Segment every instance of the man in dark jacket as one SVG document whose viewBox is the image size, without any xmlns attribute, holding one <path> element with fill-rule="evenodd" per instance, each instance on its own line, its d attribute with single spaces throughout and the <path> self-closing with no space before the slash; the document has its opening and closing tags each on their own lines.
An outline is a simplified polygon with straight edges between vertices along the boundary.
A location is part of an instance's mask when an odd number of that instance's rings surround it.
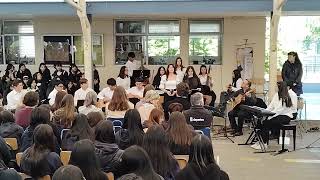
<svg viewBox="0 0 320 180">
<path fill-rule="evenodd" d="M 237 91 L 234 93 L 232 98 L 235 99 L 234 102 L 238 104 L 228 113 L 228 115 L 231 127 L 233 130 L 233 134 L 237 136 L 239 136 L 243 135 L 242 129 L 243 127 L 243 123 L 245 118 L 249 118 L 251 115 L 249 112 L 241 110 L 240 107 L 242 104 L 245 105 L 254 106 L 257 102 L 255 94 L 251 88 L 251 82 L 248 80 L 244 80 L 242 84 L 241 89 Z M 235 117 L 238 117 L 238 123 L 237 125 L 236 121 Z M 237 103 L 237 99 L 240 99 L 239 103 Z"/>
<path fill-rule="evenodd" d="M 191 97 L 191 105 L 192 105 L 190 109 L 183 112 L 183 113 L 185 116 L 187 123 L 192 125 L 196 131 L 202 129 L 206 127 L 210 127 L 213 119 L 212 113 L 208 110 L 204 108 L 204 103 L 203 94 L 198 92 L 198 93 L 193 94 Z"/>
<path fill-rule="evenodd" d="M 190 109 L 191 105 L 188 98 L 189 92 L 189 87 L 187 83 L 182 83 L 184 82 L 180 83 L 179 83 L 176 88 L 177 93 L 176 94 L 176 98 L 170 101 L 166 102 L 165 103 L 164 109 L 165 113 L 165 117 L 168 121 L 169 117 L 169 105 L 173 103 L 178 103 L 182 104 L 183 108 L 183 110 L 187 110 Z"/>
</svg>

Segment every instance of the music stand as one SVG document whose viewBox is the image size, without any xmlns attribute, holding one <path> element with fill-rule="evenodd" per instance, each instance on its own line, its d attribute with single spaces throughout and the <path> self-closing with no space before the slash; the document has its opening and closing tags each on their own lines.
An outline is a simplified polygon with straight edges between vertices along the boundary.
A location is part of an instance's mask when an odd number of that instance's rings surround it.
<svg viewBox="0 0 320 180">
<path fill-rule="evenodd" d="M 135 79 L 137 78 L 141 78 L 142 77 L 144 81 L 148 78 L 150 77 L 150 70 L 133 70 L 132 79 L 134 82 L 132 83 L 135 83 Z"/>
</svg>

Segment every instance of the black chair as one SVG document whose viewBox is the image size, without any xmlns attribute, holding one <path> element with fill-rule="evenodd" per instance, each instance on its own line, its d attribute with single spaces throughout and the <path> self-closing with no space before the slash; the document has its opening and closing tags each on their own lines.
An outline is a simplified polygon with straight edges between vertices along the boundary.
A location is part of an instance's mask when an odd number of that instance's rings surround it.
<svg viewBox="0 0 320 180">
<path fill-rule="evenodd" d="M 295 152 L 296 146 L 296 124 L 290 124 L 286 125 L 282 125 L 280 129 L 282 132 L 282 149 L 277 153 L 280 154 L 282 153 L 290 150 L 287 149 L 286 150 L 284 146 L 285 142 L 285 132 L 287 131 L 291 131 L 292 129 L 293 133 L 293 149 Z"/>
</svg>

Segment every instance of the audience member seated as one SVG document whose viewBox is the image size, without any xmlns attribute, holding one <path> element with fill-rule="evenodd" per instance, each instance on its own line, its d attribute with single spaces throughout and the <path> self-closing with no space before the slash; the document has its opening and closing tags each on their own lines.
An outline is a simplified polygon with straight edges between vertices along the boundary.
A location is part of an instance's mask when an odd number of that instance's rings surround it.
<svg viewBox="0 0 320 180">
<path fill-rule="evenodd" d="M 74 165 L 80 168 L 86 180 L 108 180 L 108 179 L 105 173 L 100 170 L 100 167 L 98 158 L 95 153 L 95 149 L 94 145 L 90 140 L 86 139 L 82 140 L 81 140 L 76 143 L 75 144 L 73 149 L 71 153 L 69 164 Z"/>
<path fill-rule="evenodd" d="M 114 91 L 117 86 L 116 85 L 116 80 L 115 82 L 114 78 L 111 78 L 107 80 L 107 85 L 109 86 L 105 88 L 98 94 L 97 98 L 98 96 L 99 102 L 100 104 L 104 104 L 111 101 Z"/>
<path fill-rule="evenodd" d="M 94 140 L 94 133 L 92 129 L 89 125 L 88 123 L 87 116 L 83 114 L 78 114 L 75 119 L 69 132 L 68 130 L 62 137 L 61 149 L 64 150 L 72 150 L 74 145 L 76 142 L 81 140 L 86 139 Z"/>
<path fill-rule="evenodd" d="M 55 99 L 58 92 L 63 91 L 64 91 L 64 86 L 63 82 L 58 80 L 59 81 L 55 81 L 53 82 L 54 84 L 54 88 L 50 93 L 48 96 L 49 102 L 49 103 L 51 106 L 55 103 Z"/>
<path fill-rule="evenodd" d="M 162 109 L 160 103 L 159 105 L 160 96 L 155 90 L 151 90 L 147 92 L 144 98 L 144 102 L 146 102 L 138 108 L 136 109 L 139 111 L 141 118 L 142 122 L 141 122 L 143 125 L 144 121 L 145 121 L 149 119 L 150 113 L 154 108 L 161 109 Z"/>
<path fill-rule="evenodd" d="M 183 110 L 185 110 L 190 109 L 191 105 L 188 98 L 189 94 L 189 87 L 187 83 L 182 83 L 184 82 L 177 84 L 177 90 L 176 88 L 177 93 L 176 94 L 176 98 L 170 101 L 166 102 L 165 103 L 164 109 L 165 113 L 165 116 L 168 121 L 169 118 L 169 105 L 173 104 L 174 103 L 179 103 L 183 106 Z"/>
<path fill-rule="evenodd" d="M 26 68 L 25 64 L 21 63 L 20 65 L 19 63 L 19 68 L 16 74 L 16 77 L 21 80 L 23 80 L 23 79 L 25 76 L 29 78 L 27 79 L 32 79 L 32 75 L 30 70 Z"/>
<path fill-rule="evenodd" d="M 256 104 L 256 97 L 253 91 L 250 87 L 251 87 L 251 82 L 248 80 L 244 80 L 242 84 L 241 89 L 237 91 L 233 94 L 235 107 L 228 113 L 228 117 L 230 122 L 231 127 L 233 130 L 233 134 L 237 136 L 239 136 L 244 135 L 242 131 L 244 119 L 250 117 L 250 113 L 246 111 L 240 110 L 240 105 L 243 105 L 241 104 L 252 106 Z M 236 117 L 238 117 L 238 125 L 236 122 Z"/>
<path fill-rule="evenodd" d="M 148 120 L 143 122 L 143 127 L 145 128 L 149 128 L 156 125 L 160 125 L 161 126 L 165 129 L 166 127 L 168 127 L 163 124 L 164 122 L 164 114 L 162 110 L 155 108 L 150 112 L 149 118 Z"/>
<path fill-rule="evenodd" d="M 158 68 L 158 69 L 157 73 L 154 78 L 153 81 L 152 85 L 157 89 L 159 89 L 162 76 L 166 74 L 166 72 L 165 67 L 161 66 Z"/>
<path fill-rule="evenodd" d="M 57 110 L 53 113 L 52 122 L 56 124 L 60 129 L 60 131 L 63 129 L 70 129 L 73 124 L 74 119 L 75 121 L 76 116 L 73 98 L 73 96 L 69 94 L 68 94 L 64 96 L 61 102 L 61 108 Z"/>
<path fill-rule="evenodd" d="M 100 78 L 98 70 L 97 71 L 96 66 L 97 65 L 93 64 L 93 75 L 94 73 L 93 77 L 94 75 L 93 81 L 94 87 L 94 91 L 98 94 L 100 91 Z"/>
<path fill-rule="evenodd" d="M 10 150 L 7 145 L 5 141 L 1 136 L 0 139 L 0 179 L 3 180 L 21 180 L 21 177 L 15 170 L 8 167 L 11 159 L 11 155 Z"/>
<path fill-rule="evenodd" d="M 134 174 L 141 177 L 142 179 L 147 180 L 163 180 L 163 178 L 155 172 L 149 157 L 145 150 L 142 148 L 136 145 L 130 147 L 125 150 L 122 156 L 122 160 L 121 164 L 124 174 Z M 120 179 L 122 178 L 121 176 Z"/>
<path fill-rule="evenodd" d="M 83 104 L 78 104 L 78 101 L 84 101 L 88 92 L 93 91 L 94 91 L 94 90 L 88 87 L 88 80 L 84 78 L 81 78 L 80 81 L 80 90 L 79 88 L 76 92 L 75 90 L 74 97 L 74 106 L 77 107 L 82 105 Z"/>
<path fill-rule="evenodd" d="M 151 90 L 155 90 L 154 86 L 150 84 L 147 84 L 144 89 L 143 96 L 142 100 L 141 98 L 140 101 L 136 103 L 135 108 L 137 109 L 145 103 L 146 103 L 144 100 L 146 93 Z"/>
<path fill-rule="evenodd" d="M 7 104 L 5 108 L 8 110 L 14 110 L 18 107 L 22 105 L 22 101 L 24 94 L 25 96 L 25 91 L 23 89 L 23 82 L 20 80 L 14 80 L 12 83 L 13 90 L 9 93 L 8 93 L 6 98 L 7 100 Z"/>
<path fill-rule="evenodd" d="M 184 154 L 189 154 L 189 147 L 191 143 L 191 140 L 195 134 L 191 128 L 187 124 L 184 115 L 180 112 L 173 112 L 170 116 L 168 123 L 168 127 L 166 131 L 167 134 L 169 139 L 169 144 L 171 152 L 175 155 Z"/>
<path fill-rule="evenodd" d="M 4 111 L 0 112 L 0 136 L 4 138 L 16 138 L 19 145 L 21 144 L 21 137 L 24 131 L 23 128 L 15 123 L 15 119 L 13 115 L 10 111 Z"/>
<path fill-rule="evenodd" d="M 60 151 L 60 134 L 56 126 L 50 123 L 50 109 L 47 109 L 43 107 L 37 107 L 32 110 L 31 117 L 30 125 L 27 127 L 22 136 L 21 139 L 22 144 L 20 150 L 23 151 L 24 151 L 32 145 L 32 138 L 34 133 L 34 129 L 40 124 L 48 124 L 52 127 L 55 137 L 55 152 L 59 153 Z"/>
<path fill-rule="evenodd" d="M 203 135 L 197 135 L 197 136 L 193 138 L 191 144 L 190 149 L 189 160 L 186 167 L 179 172 L 174 179 L 179 180 L 184 180 L 188 179 L 197 180 L 229 180 L 228 174 L 222 170 L 220 168 L 215 161 L 214 156 L 212 145 L 212 144 L 209 138 Z"/>
<path fill-rule="evenodd" d="M 55 151 L 54 138 L 55 137 L 52 129 L 49 125 L 45 124 L 41 124 L 36 127 L 34 131 L 33 141 L 33 145 L 24 152 L 21 158 L 21 165 L 20 165 L 22 172 L 30 176 L 35 179 L 48 175 L 52 176 L 57 169 L 63 165 L 58 154 L 53 151 Z"/>
<path fill-rule="evenodd" d="M 119 86 L 123 87 L 126 91 L 127 90 L 130 88 L 131 81 L 130 78 L 128 74 L 128 68 L 126 66 L 122 66 L 120 69 L 119 75 L 118 76 L 116 80 L 116 85 Z"/>
<path fill-rule="evenodd" d="M 94 131 L 96 126 L 101 120 L 102 122 L 105 118 L 104 115 L 100 112 L 91 112 L 87 114 L 88 122 L 90 126 Z"/>
<path fill-rule="evenodd" d="M 66 86 L 68 81 L 68 72 L 63 69 L 62 68 L 62 64 L 60 62 L 56 62 L 58 63 L 54 64 L 54 68 L 56 69 L 52 75 L 52 79 L 54 79 L 62 82 L 63 85 Z"/>
<path fill-rule="evenodd" d="M 55 101 L 51 108 L 52 113 L 53 113 L 57 110 L 61 108 L 62 99 L 63 99 L 66 94 L 67 96 L 67 92 L 63 91 L 59 91 L 56 95 Z"/>
<path fill-rule="evenodd" d="M 95 152 L 97 156 L 100 161 L 101 169 L 105 172 L 113 172 L 115 175 L 120 169 L 120 165 L 121 157 L 123 153 L 123 150 L 119 149 L 118 145 L 115 142 L 115 137 L 112 122 L 110 121 L 103 121 L 99 122 L 95 130 L 95 143 L 94 141 L 95 148 Z"/>
<path fill-rule="evenodd" d="M 76 166 L 72 165 L 65 165 L 67 166 L 63 166 L 57 169 L 53 175 L 52 180 L 84 180 L 84 176 L 80 168 Z"/>
<path fill-rule="evenodd" d="M 201 86 L 200 80 L 197 75 L 193 67 L 194 66 L 188 66 L 184 76 L 183 81 L 184 82 L 188 84 L 190 89 L 193 90 L 195 90 Z"/>
<path fill-rule="evenodd" d="M 263 121 L 261 127 L 260 126 L 262 138 L 265 144 L 265 147 L 267 147 L 267 143 L 269 138 L 269 131 L 271 131 L 271 139 L 276 138 L 278 138 L 280 134 L 280 129 L 282 125 L 284 125 L 289 124 L 291 119 L 293 118 L 293 114 L 297 112 L 297 98 L 298 100 L 296 93 L 290 89 L 289 91 L 288 88 L 287 83 L 283 81 L 284 82 L 279 82 L 277 83 L 278 91 L 273 97 L 273 98 L 270 104 L 268 105 L 267 110 L 271 111 L 275 113 L 275 115 L 271 117 L 267 120 Z M 261 147 L 258 142 L 251 146 L 251 147 L 260 151 Z"/>
<path fill-rule="evenodd" d="M 141 146 L 142 144 L 143 137 L 144 133 L 143 128 L 141 122 L 141 118 L 139 112 L 135 109 L 130 109 L 125 113 L 123 126 L 122 127 L 115 135 L 116 143 L 119 145 L 120 149 L 125 149 L 132 145 L 137 145 Z"/>
<path fill-rule="evenodd" d="M 23 98 L 23 105 L 16 109 L 15 114 L 15 120 L 16 124 L 17 124 L 24 128 L 24 129 L 28 127 L 30 123 L 31 113 L 34 108 L 38 105 L 39 101 L 39 97 L 38 93 L 30 91 L 31 92 L 27 92 Z"/>
<path fill-rule="evenodd" d="M 144 87 L 143 85 L 144 79 L 142 78 L 136 78 L 135 81 L 135 86 L 130 88 L 130 89 L 127 90 L 128 98 L 132 98 L 141 99 L 143 98 Z"/>
<path fill-rule="evenodd" d="M 169 180 L 174 179 L 175 176 L 180 169 L 178 164 L 172 153 L 170 151 L 169 145 L 169 141 L 165 133 L 164 129 L 160 126 L 156 126 L 149 127 L 147 132 L 144 137 L 142 146 L 149 156 L 155 171 L 157 173 L 162 176 L 165 180 Z"/>
<path fill-rule="evenodd" d="M 70 66 L 69 70 L 68 83 L 67 90 L 69 94 L 75 95 L 75 93 L 80 87 L 80 81 L 83 73 L 81 73 L 81 72 L 77 66 L 77 65 L 72 63 Z"/>
<path fill-rule="evenodd" d="M 212 113 L 208 110 L 204 108 L 204 101 L 202 93 L 198 93 L 200 92 L 193 94 L 191 97 L 191 105 L 192 105 L 190 109 L 183 112 L 183 113 L 185 116 L 187 123 L 192 125 L 194 128 L 194 129 L 198 130 L 202 129 L 206 127 L 210 127 L 213 119 Z"/>
<path fill-rule="evenodd" d="M 100 108 L 96 107 L 97 103 L 97 95 L 95 91 L 91 91 L 87 93 L 84 103 L 84 105 L 79 107 L 79 110 L 78 108 L 79 113 L 81 113 L 86 115 L 91 112 L 101 112 L 102 114 L 102 110 Z"/>
<path fill-rule="evenodd" d="M 134 105 L 130 102 L 129 101 L 127 97 L 126 92 L 124 88 L 120 86 L 118 86 L 114 91 L 111 101 L 106 104 L 106 117 L 109 118 L 123 118 L 127 110 L 132 109 L 134 109 Z"/>
</svg>

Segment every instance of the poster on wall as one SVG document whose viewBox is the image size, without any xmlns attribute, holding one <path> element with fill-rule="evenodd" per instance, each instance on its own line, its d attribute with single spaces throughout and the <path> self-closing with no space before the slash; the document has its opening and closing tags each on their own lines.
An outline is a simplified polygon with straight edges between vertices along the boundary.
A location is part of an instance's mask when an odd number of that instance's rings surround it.
<svg viewBox="0 0 320 180">
<path fill-rule="evenodd" d="M 59 63 L 64 64 L 69 64 L 72 62 L 71 45 L 71 36 L 45 36 L 43 37 L 44 43 L 44 62 L 47 64 L 55 64 L 59 62 Z"/>
<path fill-rule="evenodd" d="M 253 78 L 253 69 L 254 71 L 253 63 L 254 59 L 253 58 L 253 48 L 251 47 L 247 47 L 245 48 L 238 48 L 236 52 L 237 65 L 242 65 L 240 66 L 244 69 L 243 70 L 241 73 L 242 78 L 244 79 L 248 79 L 252 80 Z"/>
</svg>

